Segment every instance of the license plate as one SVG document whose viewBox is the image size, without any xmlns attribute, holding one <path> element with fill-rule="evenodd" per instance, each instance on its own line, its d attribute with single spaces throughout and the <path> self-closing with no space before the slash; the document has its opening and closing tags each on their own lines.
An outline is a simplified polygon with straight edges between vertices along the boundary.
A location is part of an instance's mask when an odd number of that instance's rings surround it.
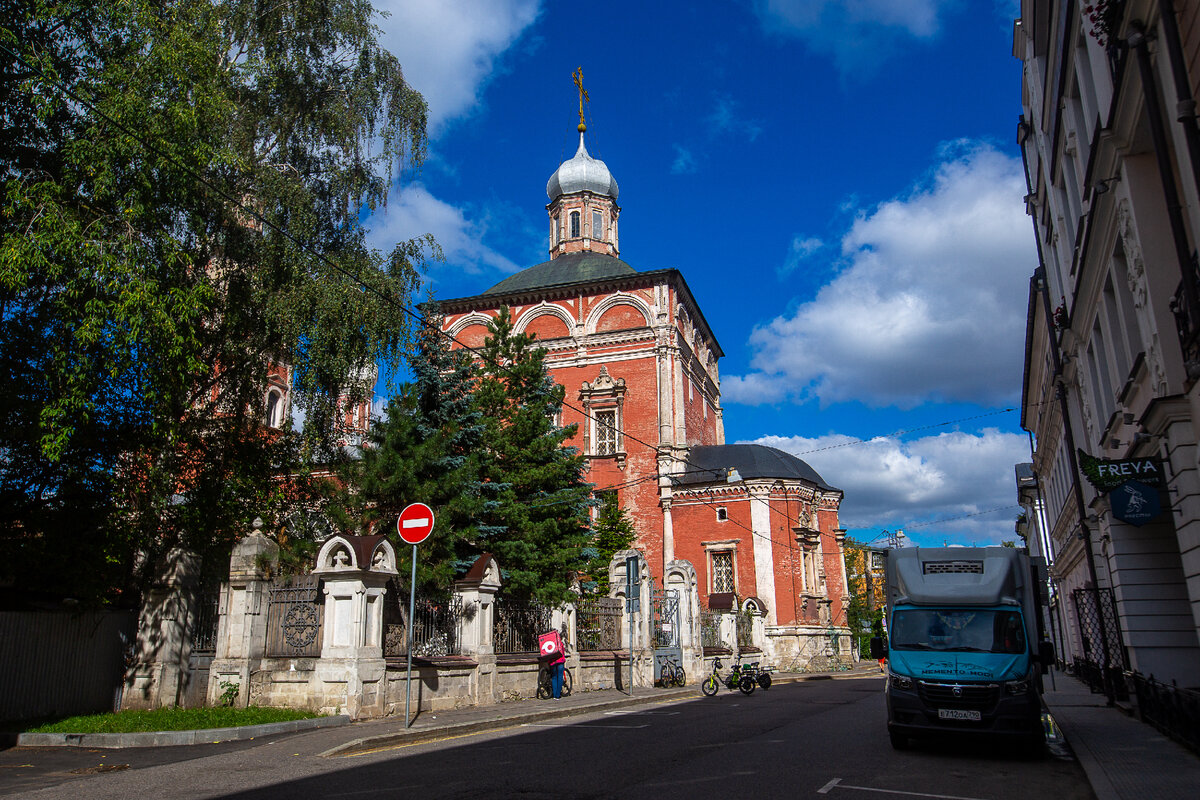
<svg viewBox="0 0 1200 800">
<path fill-rule="evenodd" d="M 938 712 L 939 719 L 948 720 L 956 720 L 981 721 L 981 712 L 977 710 L 951 709 L 939 709 Z"/>
</svg>

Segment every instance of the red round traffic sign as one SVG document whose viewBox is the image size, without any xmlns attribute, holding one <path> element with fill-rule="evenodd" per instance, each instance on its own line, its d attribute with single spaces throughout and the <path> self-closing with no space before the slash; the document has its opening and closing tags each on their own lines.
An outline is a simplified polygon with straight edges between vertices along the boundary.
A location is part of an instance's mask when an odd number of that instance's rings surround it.
<svg viewBox="0 0 1200 800">
<path fill-rule="evenodd" d="M 397 523 L 397 530 L 399 535 L 405 542 L 415 545 L 425 540 L 431 534 L 434 524 L 434 514 L 431 508 L 425 504 L 420 502 L 410 504 L 400 513 Z"/>
</svg>

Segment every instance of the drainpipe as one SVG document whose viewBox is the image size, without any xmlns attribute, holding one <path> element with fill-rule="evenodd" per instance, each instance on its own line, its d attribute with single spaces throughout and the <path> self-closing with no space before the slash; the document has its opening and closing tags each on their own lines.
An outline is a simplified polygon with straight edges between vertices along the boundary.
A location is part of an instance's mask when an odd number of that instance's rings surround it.
<svg viewBox="0 0 1200 800">
<path fill-rule="evenodd" d="M 1134 31 L 1127 40 L 1128 44 L 1135 52 L 1143 88 L 1143 94 L 1156 160 L 1160 173 L 1176 257 L 1181 274 L 1187 315 L 1192 330 L 1200 326 L 1200 302 L 1181 204 L 1172 169 L 1167 138 L 1158 91 L 1148 49 L 1148 38 L 1143 23 L 1135 20 L 1130 24 Z M 1189 367 L 1189 378 L 1193 370 Z"/>
<path fill-rule="evenodd" d="M 1200 196 L 1200 134 L 1200 130 L 1197 126 L 1196 102 L 1192 94 L 1175 11 L 1172 0 L 1163 0 L 1160 15 L 1163 32 L 1163 39 L 1167 51 L 1176 91 L 1176 119 L 1182 127 L 1192 168 L 1192 177 Z"/>
<path fill-rule="evenodd" d="M 1065 383 L 1062 379 L 1063 367 L 1058 338 L 1055 329 L 1043 251 L 1036 218 L 1032 216 L 1039 265 L 1031 280 L 1031 288 L 1039 292 L 1043 304 L 1054 374 L 1055 391 L 1059 404 L 1072 479 L 1072 487 L 1079 517 L 1079 537 L 1083 542 L 1095 606 L 1101 626 L 1101 648 L 1104 661 L 1101 672 L 1108 706 L 1115 705 L 1115 691 L 1109 674 L 1110 654 L 1100 597 L 1091 533 L 1087 523 L 1087 510 L 1079 477 L 1080 471 L 1069 411 Z M 1018 143 L 1022 151 L 1022 160 L 1028 194 L 1032 195 L 1033 190 L 1026 151 L 1026 141 L 1032 129 L 1022 116 L 1018 126 Z"/>
</svg>

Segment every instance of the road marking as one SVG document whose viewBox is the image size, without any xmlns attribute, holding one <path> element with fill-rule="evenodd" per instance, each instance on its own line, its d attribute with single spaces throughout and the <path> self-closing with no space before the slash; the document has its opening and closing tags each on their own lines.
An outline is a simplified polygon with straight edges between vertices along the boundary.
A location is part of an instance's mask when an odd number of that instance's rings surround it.
<svg viewBox="0 0 1200 800">
<path fill-rule="evenodd" d="M 638 725 L 593 724 L 582 724 L 565 722 L 563 723 L 524 723 L 520 727 L 537 727 L 560 728 L 566 727 L 573 728 L 593 728 L 616 729 L 639 729 L 649 727 L 649 723 Z"/>
<path fill-rule="evenodd" d="M 652 783 L 641 785 L 645 788 L 649 788 L 663 786 L 675 786 L 723 780 L 733 777 L 738 777 L 751 776 L 757 774 L 755 771 L 740 771 L 727 773 L 717 776 Z"/>
<path fill-rule="evenodd" d="M 855 790 L 878 793 L 927 798 L 934 798 L 938 800 L 985 800 L 980 798 L 958 796 L 894 790 L 841 784 L 841 778 L 834 778 L 819 790 L 818 794 L 827 794 L 834 788 Z"/>
<path fill-rule="evenodd" d="M 620 716 L 643 715 L 672 716 L 682 713 L 678 711 L 649 711 L 627 710 L 615 710 L 603 713 L 607 716 Z"/>
</svg>

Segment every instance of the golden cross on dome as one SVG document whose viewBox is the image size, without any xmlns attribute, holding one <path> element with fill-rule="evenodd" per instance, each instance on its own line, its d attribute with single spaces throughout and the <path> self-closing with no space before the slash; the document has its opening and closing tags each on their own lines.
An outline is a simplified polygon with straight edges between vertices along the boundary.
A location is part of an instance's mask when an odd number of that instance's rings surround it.
<svg viewBox="0 0 1200 800">
<path fill-rule="evenodd" d="M 583 87 L 583 77 L 582 66 L 572 73 L 574 82 L 579 94 L 579 127 L 580 132 L 584 132 L 586 128 L 584 116 L 584 102 L 591 102 L 587 92 Z"/>
</svg>

